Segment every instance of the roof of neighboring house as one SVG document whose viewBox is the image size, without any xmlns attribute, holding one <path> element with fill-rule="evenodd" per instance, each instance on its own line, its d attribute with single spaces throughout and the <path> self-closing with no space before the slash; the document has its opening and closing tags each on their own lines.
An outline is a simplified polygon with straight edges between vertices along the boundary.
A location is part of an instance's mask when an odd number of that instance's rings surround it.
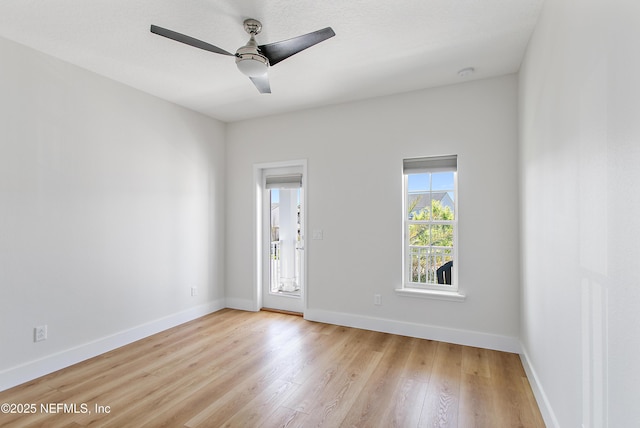
<svg viewBox="0 0 640 428">
<path fill-rule="evenodd" d="M 447 192 L 410 192 L 409 195 L 423 195 L 415 206 L 413 211 L 418 211 L 426 207 L 430 204 L 428 196 L 430 195 L 433 200 L 440 201 L 443 206 L 447 207 L 454 208 L 454 204 L 452 199 Z"/>
</svg>

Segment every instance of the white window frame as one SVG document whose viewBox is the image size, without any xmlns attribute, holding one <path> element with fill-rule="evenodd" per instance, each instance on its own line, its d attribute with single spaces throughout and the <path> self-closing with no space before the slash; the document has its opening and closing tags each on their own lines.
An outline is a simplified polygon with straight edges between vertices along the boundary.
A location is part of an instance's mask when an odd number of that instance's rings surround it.
<svg viewBox="0 0 640 428">
<path fill-rule="evenodd" d="M 458 278 L 459 265 L 458 248 L 459 225 L 457 155 L 439 156 L 403 159 L 402 212 L 402 255 L 402 286 L 395 291 L 401 296 L 422 297 L 456 301 L 463 301 L 465 296 L 460 290 Z M 452 284 L 442 284 L 416 283 L 411 281 L 411 257 L 408 233 L 410 224 L 448 224 L 453 226 L 453 241 L 452 258 L 453 262 L 452 277 Z M 409 200 L 408 181 L 408 174 L 447 172 L 454 171 L 454 219 L 449 221 L 431 220 L 409 220 L 407 213 Z"/>
</svg>

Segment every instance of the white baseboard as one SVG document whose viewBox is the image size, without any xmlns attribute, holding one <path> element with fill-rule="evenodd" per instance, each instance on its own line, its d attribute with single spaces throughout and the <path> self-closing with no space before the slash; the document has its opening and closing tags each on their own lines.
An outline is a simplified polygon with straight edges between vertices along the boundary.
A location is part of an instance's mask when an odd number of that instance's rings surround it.
<svg viewBox="0 0 640 428">
<path fill-rule="evenodd" d="M 230 298 L 226 298 L 225 302 L 227 308 L 254 312 L 260 309 L 253 300 L 246 299 Z"/>
<path fill-rule="evenodd" d="M 305 319 L 332 324 L 407 336 L 482 348 L 514 353 L 521 353 L 521 346 L 519 340 L 515 337 L 505 336 L 473 331 L 448 328 L 415 323 L 343 313 L 314 309 L 307 309 L 304 314 Z"/>
<path fill-rule="evenodd" d="M 520 355 L 523 367 L 525 371 L 533 392 L 546 426 L 550 428 L 559 428 L 560 426 L 537 375 L 530 361 L 526 348 L 522 344 Z"/>
<path fill-rule="evenodd" d="M 140 325 L 78 346 L 4 370 L 0 372 L 0 391 L 2 391 L 37 378 L 104 353 L 192 320 L 225 308 L 225 301 L 217 300 Z"/>
</svg>

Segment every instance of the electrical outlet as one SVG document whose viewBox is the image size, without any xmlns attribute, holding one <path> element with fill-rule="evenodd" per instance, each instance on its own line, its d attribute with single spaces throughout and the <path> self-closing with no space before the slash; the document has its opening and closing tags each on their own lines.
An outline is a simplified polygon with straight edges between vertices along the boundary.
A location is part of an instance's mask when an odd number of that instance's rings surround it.
<svg viewBox="0 0 640 428">
<path fill-rule="evenodd" d="M 377 305 L 381 305 L 381 295 L 379 294 L 374 294 L 374 304 Z"/>
<path fill-rule="evenodd" d="M 47 325 L 42 325 L 44 326 L 38 326 L 34 328 L 34 342 L 38 342 L 43 341 L 47 339 Z"/>
<path fill-rule="evenodd" d="M 198 295 L 197 288 L 198 287 L 191 287 L 191 296 L 196 296 Z"/>
</svg>

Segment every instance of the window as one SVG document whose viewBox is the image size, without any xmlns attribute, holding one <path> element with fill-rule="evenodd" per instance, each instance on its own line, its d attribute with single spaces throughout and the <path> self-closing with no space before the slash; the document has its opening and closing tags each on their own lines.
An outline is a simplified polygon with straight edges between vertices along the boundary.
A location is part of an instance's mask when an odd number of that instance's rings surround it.
<svg viewBox="0 0 640 428">
<path fill-rule="evenodd" d="M 407 159 L 403 160 L 404 195 L 403 218 L 404 240 L 404 271 L 403 290 L 425 291 L 429 290 L 449 292 L 456 292 L 458 288 L 456 271 L 457 213 L 457 155 Z"/>
</svg>

